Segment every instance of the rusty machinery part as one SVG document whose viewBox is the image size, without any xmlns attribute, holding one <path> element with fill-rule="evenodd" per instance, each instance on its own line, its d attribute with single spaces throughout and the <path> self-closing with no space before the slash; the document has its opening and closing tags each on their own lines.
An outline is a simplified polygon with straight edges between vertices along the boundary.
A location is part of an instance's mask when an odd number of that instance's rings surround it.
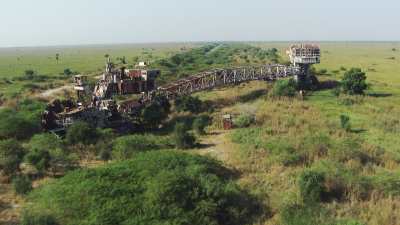
<svg viewBox="0 0 400 225">
<path fill-rule="evenodd" d="M 288 66 L 276 64 L 272 64 L 270 65 L 258 66 L 223 69 L 217 69 L 201 73 L 182 79 L 176 81 L 160 87 L 156 90 L 144 94 L 142 102 L 146 103 L 151 102 L 154 97 L 158 95 L 163 96 L 170 100 L 174 99 L 180 96 L 189 95 L 195 92 L 214 88 L 215 87 L 237 84 L 244 82 L 256 80 L 270 81 L 274 81 L 278 79 L 299 75 L 301 72 L 300 67 L 294 66 Z"/>
<path fill-rule="evenodd" d="M 148 70 L 145 65 L 131 70 L 123 68 L 119 69 L 115 69 L 110 59 L 107 60 L 105 73 L 96 85 L 92 93 L 92 101 L 90 105 L 85 105 L 81 104 L 78 108 L 61 113 L 48 110 L 43 114 L 42 123 L 44 129 L 61 129 L 67 127 L 75 120 L 85 119 L 102 125 L 106 123 L 94 120 L 106 119 L 106 120 L 116 114 L 122 115 L 131 114 L 138 114 L 143 107 L 152 103 L 156 96 L 162 96 L 169 100 L 196 92 L 228 85 L 233 85 L 248 81 L 259 80 L 272 82 L 278 79 L 294 76 L 298 79 L 302 79 L 308 75 L 308 69 L 311 64 L 315 64 L 320 62 L 320 50 L 319 46 L 310 44 L 300 44 L 296 45 L 292 45 L 287 52 L 291 61 L 291 65 L 270 64 L 268 65 L 221 69 L 216 69 L 200 73 L 187 77 L 157 88 L 156 89 L 155 80 L 160 74 L 160 70 Z M 112 99 L 113 95 L 137 94 L 141 94 L 140 100 L 129 100 L 117 105 Z M 78 95 L 82 95 L 85 86 L 83 77 L 76 77 Z"/>
</svg>

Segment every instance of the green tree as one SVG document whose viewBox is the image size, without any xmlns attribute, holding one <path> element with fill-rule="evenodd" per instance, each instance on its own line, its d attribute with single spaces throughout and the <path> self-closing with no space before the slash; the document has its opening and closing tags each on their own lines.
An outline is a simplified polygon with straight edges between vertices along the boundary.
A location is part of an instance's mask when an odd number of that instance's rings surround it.
<svg viewBox="0 0 400 225">
<path fill-rule="evenodd" d="M 319 172 L 311 170 L 306 170 L 300 175 L 299 180 L 300 194 L 302 198 L 302 200 L 306 203 L 312 203 L 320 201 L 321 197 L 322 194 L 325 190 L 324 186 L 325 178 L 323 174 Z"/>
<path fill-rule="evenodd" d="M 362 69 L 356 68 L 351 68 L 350 70 L 346 71 L 343 78 L 341 82 L 341 85 L 344 92 L 345 93 L 352 95 L 359 95 L 364 93 L 364 92 L 367 88 L 366 78 L 367 78 L 365 73 L 360 70 Z"/>
<path fill-rule="evenodd" d="M 49 150 L 43 149 L 41 148 L 37 149 L 35 148 L 27 153 L 25 157 L 25 161 L 30 164 L 34 166 L 38 171 L 39 173 L 43 173 L 50 168 L 51 155 L 50 154 Z"/>
<path fill-rule="evenodd" d="M 14 178 L 12 182 L 13 184 L 14 189 L 16 193 L 21 195 L 25 195 L 30 192 L 33 188 L 32 187 L 32 183 L 29 177 L 22 175 L 24 176 L 18 176 Z"/>
<path fill-rule="evenodd" d="M 177 111 L 179 112 L 188 111 L 194 113 L 198 113 L 202 111 L 202 107 L 203 105 L 201 100 L 197 97 L 193 97 L 189 95 L 185 95 L 185 96 L 180 97 L 175 100 L 175 106 Z"/>
<path fill-rule="evenodd" d="M 35 112 L 31 111 L 32 112 L 26 111 L 20 111 L 18 112 L 14 110 L 8 109 L 0 109 L 0 138 L 15 138 L 19 140 L 30 138 L 34 134 L 40 131 L 40 125 L 38 116 Z"/>
<path fill-rule="evenodd" d="M 34 166 L 39 172 L 43 173 L 50 170 L 53 174 L 59 173 L 63 173 L 76 167 L 76 161 L 73 156 L 67 153 L 64 147 L 62 140 L 53 134 L 47 133 L 34 135 L 27 145 L 28 150 L 29 150 L 25 157 L 26 161 Z"/>
<path fill-rule="evenodd" d="M 205 157 L 173 151 L 152 151 L 138 154 L 134 159 L 115 163 L 101 168 L 74 171 L 59 179 L 33 191 L 30 195 L 32 204 L 26 210 L 26 214 L 34 218 L 45 212 L 57 219 L 60 224 L 74 224 L 78 225 L 89 224 L 116 225 L 127 224 L 177 224 L 206 225 L 228 224 L 232 225 L 247 224 L 251 218 L 257 214 L 259 206 L 246 192 L 242 190 L 231 180 L 230 172 L 214 160 Z"/>
<path fill-rule="evenodd" d="M 35 75 L 36 74 L 34 70 L 28 69 L 30 70 L 25 70 L 24 74 L 27 79 L 33 79 L 33 78 Z"/>
<path fill-rule="evenodd" d="M 59 62 L 60 54 L 58 53 L 56 53 L 55 57 L 57 64 Z"/>
<path fill-rule="evenodd" d="M 113 144 L 112 155 L 113 159 L 123 160 L 131 158 L 140 152 L 159 149 L 162 145 L 157 141 L 162 138 L 151 135 L 131 135 L 127 136 L 123 136 L 116 139 Z"/>
<path fill-rule="evenodd" d="M 18 141 L 17 141 L 13 139 L 8 139 L 6 140 L 0 140 L 0 168 L 6 175 L 10 175 L 14 174 L 19 171 L 19 166 L 24 156 L 24 150 Z"/>
<path fill-rule="evenodd" d="M 69 76 L 73 74 L 72 70 L 68 68 L 66 68 L 67 69 L 64 69 L 63 73 L 65 74 L 63 75 Z"/>
<path fill-rule="evenodd" d="M 152 129 L 155 128 L 162 123 L 163 120 L 165 120 L 170 112 L 170 106 L 169 102 L 166 98 L 161 96 L 157 96 L 151 104 L 143 108 L 141 112 L 141 121 L 145 127 Z"/>
<path fill-rule="evenodd" d="M 210 123 L 211 118 L 207 115 L 202 115 L 197 117 L 196 117 L 193 122 L 192 127 L 195 132 L 196 130 L 196 133 L 201 134 L 199 135 L 205 134 L 205 129 Z"/>
<path fill-rule="evenodd" d="M 243 128 L 248 127 L 255 122 L 255 116 L 250 114 L 241 114 L 241 115 L 234 119 L 233 122 L 235 126 L 239 128 Z"/>
<path fill-rule="evenodd" d="M 78 121 L 80 122 L 76 122 L 73 124 L 67 129 L 66 138 L 67 143 L 72 145 L 77 144 L 87 144 L 85 145 L 97 143 L 96 142 L 98 137 L 98 133 L 96 129 L 88 124 L 89 123 Z"/>
<path fill-rule="evenodd" d="M 36 212 L 35 214 L 31 213 L 24 212 L 22 216 L 21 225 L 59 225 L 61 224 L 57 223 L 54 217 L 50 215 L 44 214 L 40 212 Z"/>
<path fill-rule="evenodd" d="M 174 128 L 174 132 L 173 136 L 175 141 L 175 144 L 178 149 L 185 149 L 192 148 L 195 144 L 195 137 L 191 134 L 189 132 L 186 125 L 183 123 L 177 123 Z"/>
<path fill-rule="evenodd" d="M 273 87 L 271 95 L 275 97 L 282 97 L 284 96 L 289 97 L 293 97 L 296 95 L 297 91 L 297 84 L 295 80 L 293 79 L 285 79 L 283 80 L 279 80 L 275 82 Z"/>
<path fill-rule="evenodd" d="M 340 115 L 340 122 L 342 129 L 347 130 L 345 131 L 350 131 L 351 129 L 350 118 L 346 115 Z"/>
</svg>

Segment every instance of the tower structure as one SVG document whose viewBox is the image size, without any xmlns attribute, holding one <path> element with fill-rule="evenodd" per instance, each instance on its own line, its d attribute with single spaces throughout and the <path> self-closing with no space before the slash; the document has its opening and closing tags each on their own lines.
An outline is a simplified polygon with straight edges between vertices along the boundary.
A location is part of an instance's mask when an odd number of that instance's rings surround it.
<svg viewBox="0 0 400 225">
<path fill-rule="evenodd" d="M 301 67 L 300 68 L 301 72 L 300 74 L 296 76 L 296 79 L 301 82 L 302 81 L 306 81 L 309 77 L 309 69 L 311 65 L 320 63 L 320 59 L 321 55 L 319 46 L 314 44 L 295 44 L 297 45 L 292 45 L 287 52 L 289 56 L 291 63 L 295 66 Z"/>
</svg>

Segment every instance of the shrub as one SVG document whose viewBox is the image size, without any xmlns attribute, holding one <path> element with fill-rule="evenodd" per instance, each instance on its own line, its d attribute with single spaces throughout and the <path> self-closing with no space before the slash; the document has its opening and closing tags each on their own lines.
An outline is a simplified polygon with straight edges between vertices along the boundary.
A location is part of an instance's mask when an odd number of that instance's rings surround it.
<svg viewBox="0 0 400 225">
<path fill-rule="evenodd" d="M 46 133 L 44 134 L 39 134 L 32 137 L 27 146 L 29 151 L 25 157 L 26 161 L 34 166 L 38 171 L 42 173 L 50 169 L 53 173 L 60 172 L 64 172 L 71 169 L 75 168 L 75 159 L 65 151 L 62 140 L 53 134 Z"/>
<path fill-rule="evenodd" d="M 255 122 L 255 120 L 254 115 L 246 114 L 242 114 L 233 120 L 234 125 L 239 128 L 243 128 L 248 127 Z"/>
<path fill-rule="evenodd" d="M 11 175 L 18 171 L 19 170 L 19 166 L 22 161 L 24 155 L 24 151 L 20 143 L 13 139 L 9 139 L 7 140 L 0 140 L 0 169 L 7 175 Z"/>
<path fill-rule="evenodd" d="M 339 221 L 335 224 L 338 225 L 365 225 L 365 224 L 356 220 L 341 220 L 343 221 Z"/>
<path fill-rule="evenodd" d="M 359 94 L 363 94 L 365 89 L 367 89 L 366 77 L 365 73 L 360 70 L 362 69 L 357 68 L 353 68 L 346 72 L 345 73 L 341 83 L 342 89 L 345 93 L 352 95 Z"/>
<path fill-rule="evenodd" d="M 324 184 L 325 178 L 323 174 L 319 172 L 311 170 L 307 170 L 303 171 L 299 178 L 299 180 L 300 194 L 303 201 L 303 202 L 308 203 L 316 202 L 320 201 L 321 197 L 321 194 L 325 191 Z"/>
<path fill-rule="evenodd" d="M 296 95 L 297 89 L 297 84 L 295 80 L 293 79 L 287 79 L 283 80 L 280 80 L 276 81 L 273 87 L 272 92 L 272 96 L 277 97 L 284 97 L 282 96 L 288 97 L 292 97 Z"/>
<path fill-rule="evenodd" d="M 18 176 L 14 178 L 12 182 L 13 184 L 14 189 L 17 194 L 24 195 L 31 191 L 32 189 L 32 183 L 28 176 Z"/>
<path fill-rule="evenodd" d="M 73 124 L 67 129 L 66 138 L 67 143 L 72 144 L 92 144 L 96 142 L 97 140 L 98 135 L 97 130 L 93 127 L 91 127 L 88 123 L 79 121 L 80 122 L 76 122 Z"/>
<path fill-rule="evenodd" d="M 194 120 L 192 126 L 195 132 L 201 135 L 205 133 L 205 132 L 204 128 L 210 124 L 210 117 L 206 115 L 201 115 L 203 116 L 200 116 L 195 119 Z"/>
<path fill-rule="evenodd" d="M 42 134 L 38 134 L 33 136 L 30 140 L 27 148 L 30 150 L 38 149 L 51 150 L 64 147 L 61 139 L 55 135 L 51 133 L 44 133 Z"/>
<path fill-rule="evenodd" d="M 73 74 L 72 70 L 68 68 L 66 68 L 65 70 L 64 68 L 63 74 L 67 76 L 69 76 Z"/>
<path fill-rule="evenodd" d="M 25 212 L 22 216 L 21 225 L 60 225 L 60 224 L 56 222 L 55 218 L 53 216 L 40 213 L 36 213 L 34 214 Z"/>
<path fill-rule="evenodd" d="M 41 210 L 45 209 L 61 224 L 95 224 L 110 225 L 133 224 L 191 224 L 195 225 L 212 224 L 245 224 L 257 210 L 258 205 L 227 176 L 230 172 L 214 160 L 199 156 L 171 151 L 141 153 L 134 159 L 94 169 L 75 171 L 56 181 L 45 185 L 31 193 L 30 198 L 33 205 L 26 209 L 33 215 Z"/>
<path fill-rule="evenodd" d="M 351 131 L 351 129 L 350 118 L 346 115 L 340 115 L 340 120 L 341 128 L 347 131 Z"/>
<path fill-rule="evenodd" d="M 155 150 L 163 148 L 167 148 L 169 145 L 165 138 L 160 137 L 152 135 L 132 135 L 120 137 L 115 140 L 113 144 L 112 151 L 112 159 L 123 160 L 128 159 L 134 157 L 137 153 L 145 151 Z"/>
<path fill-rule="evenodd" d="M 29 69 L 30 70 L 25 70 L 24 73 L 26 79 L 32 79 L 36 74 L 37 73 L 33 70 Z"/>
<path fill-rule="evenodd" d="M 15 138 L 19 140 L 30 138 L 34 134 L 40 130 L 40 126 L 39 119 L 33 115 L 29 113 L 25 112 L 18 112 L 14 110 L 8 109 L 2 109 L 0 112 L 0 138 Z"/>
<path fill-rule="evenodd" d="M 49 170 L 50 164 L 51 156 L 49 151 L 45 149 L 33 149 L 27 153 L 24 160 L 32 165 L 41 173 L 45 172 L 48 168 Z"/>
<path fill-rule="evenodd" d="M 173 135 L 175 142 L 176 147 L 180 149 L 187 149 L 193 147 L 195 144 L 195 137 L 191 134 L 189 133 L 187 128 L 185 124 L 183 123 L 176 123 L 174 130 L 174 134 Z"/>
<path fill-rule="evenodd" d="M 170 105 L 169 101 L 165 97 L 159 96 L 157 96 L 153 102 L 149 105 L 143 108 L 141 112 L 141 122 L 142 122 L 144 126 L 151 129 L 156 128 L 161 122 L 167 118 L 169 113 L 170 113 Z"/>
<path fill-rule="evenodd" d="M 328 70 L 327 72 L 327 69 L 320 69 L 318 72 L 318 74 L 324 75 L 327 74 Z"/>
<path fill-rule="evenodd" d="M 309 207 L 298 204 L 285 204 L 282 208 L 280 214 L 280 218 L 283 225 L 314 225 L 321 224 L 318 220 L 318 216 L 319 210 L 313 207 Z"/>
<path fill-rule="evenodd" d="M 202 101 L 197 97 L 193 97 L 189 95 L 185 95 L 185 96 L 180 97 L 175 100 L 175 106 L 177 111 L 179 112 L 186 111 L 194 113 L 198 113 L 202 111 Z"/>
</svg>

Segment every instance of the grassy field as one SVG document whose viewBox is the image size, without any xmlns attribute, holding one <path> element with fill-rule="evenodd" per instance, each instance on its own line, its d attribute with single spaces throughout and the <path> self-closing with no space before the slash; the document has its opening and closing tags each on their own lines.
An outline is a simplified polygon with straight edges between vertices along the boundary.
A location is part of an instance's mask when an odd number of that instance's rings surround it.
<svg viewBox="0 0 400 225">
<path fill-rule="evenodd" d="M 171 44 L 134 44 L 128 45 L 82 46 L 58 47 L 0 48 L 0 93 L 9 98 L 22 95 L 29 91 L 29 85 L 33 84 L 42 85 L 41 89 L 49 89 L 72 81 L 68 77 L 62 75 L 65 69 L 69 69 L 75 72 L 91 76 L 99 75 L 103 72 L 106 59 L 104 55 L 108 54 L 114 62 L 119 62 L 115 59 L 122 57 L 126 57 L 127 65 L 133 66 L 139 61 L 152 61 L 169 56 L 182 50 L 196 46 L 197 44 L 187 44 L 183 43 L 177 44 L 169 43 Z M 33 70 L 39 75 L 44 75 L 49 77 L 46 81 L 47 86 L 43 88 L 43 82 L 25 81 L 19 81 L 15 79 L 24 75 L 25 70 Z M 59 61 L 56 60 L 56 54 L 59 54 Z"/>
<path fill-rule="evenodd" d="M 324 75 L 318 75 L 319 82 L 340 81 L 345 71 L 356 66 L 366 72 L 369 88 L 364 96 L 335 95 L 332 89 L 324 88 L 307 94 L 304 98 L 273 98 L 268 94 L 274 84 L 256 81 L 194 94 L 212 106 L 206 113 L 214 119 L 212 125 L 208 127 L 206 135 L 197 135 L 200 145 L 188 152 L 192 154 L 208 154 L 238 174 L 236 184 L 253 195 L 264 205 L 263 214 L 252 224 L 277 225 L 311 224 L 338 225 L 397 225 L 400 218 L 400 88 L 400 43 L 334 42 L 321 43 L 322 59 L 320 64 L 315 66 L 316 71 L 328 70 Z M 259 50 L 236 43 L 229 46 L 224 44 L 202 57 L 203 47 L 191 52 L 186 50 L 201 44 L 130 45 L 57 48 L 0 49 L 0 79 L 21 76 L 27 68 L 52 78 L 45 82 L 64 84 L 69 82 L 69 78 L 58 78 L 66 67 L 92 76 L 102 73 L 105 53 L 115 58 L 125 56 L 129 64 L 133 64 L 136 58 L 155 62 L 168 76 L 165 81 L 205 69 L 208 61 L 212 60 L 211 67 L 246 63 L 246 58 L 251 64 L 267 62 L 258 58 Z M 323 195 L 317 203 L 310 204 L 302 202 L 300 179 L 309 171 L 323 174 Z M 238 117 L 248 114 L 255 118 L 250 126 L 222 132 L 222 117 L 226 112 Z M 1 93 L 7 96 L 25 91 L 28 81 L 10 80 L 14 83 L 0 82 Z M 248 43 L 267 51 L 277 47 L 281 62 L 288 59 L 284 52 L 290 43 Z M 199 115 L 173 111 L 163 127 L 168 131 L 168 126 L 183 118 L 193 118 Z M 0 213 L 16 221 L 20 212 L 8 207 L 2 207 Z M 340 115 L 347 115 L 350 119 L 351 129 L 346 131 L 340 125 Z M 155 142 L 171 139 L 169 131 L 154 132 L 165 137 L 151 136 Z M 97 144 L 77 148 L 95 152 Z M 7 191 L 2 194 L 13 200 L 10 186 L 6 185 Z M 58 64 L 53 56 L 60 52 L 60 59 Z M 24 198 L 17 197 L 15 202 L 23 204 Z M 180 58 L 178 63 L 173 58 L 177 52 Z M 146 140 L 139 135 L 135 140 Z M 243 57 L 247 51 L 250 57 Z"/>
</svg>

